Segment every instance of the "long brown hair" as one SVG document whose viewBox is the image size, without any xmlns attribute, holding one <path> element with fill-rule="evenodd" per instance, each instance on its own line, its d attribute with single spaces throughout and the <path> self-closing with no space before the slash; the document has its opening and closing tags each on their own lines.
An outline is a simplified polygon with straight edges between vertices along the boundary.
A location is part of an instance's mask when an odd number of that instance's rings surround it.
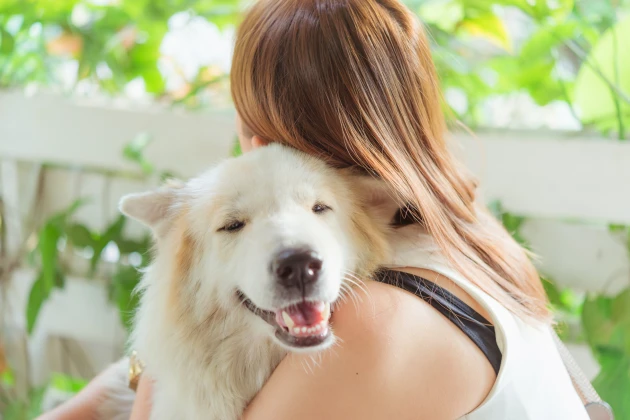
<svg viewBox="0 0 630 420">
<path fill-rule="evenodd" d="M 431 57 L 429 44 L 419 20 L 398 0 L 258 0 L 247 13 L 238 31 L 231 74 L 232 93 L 236 108 L 245 125 L 254 133 L 269 141 L 279 142 L 320 157 L 338 167 L 357 166 L 386 181 L 401 200 L 417 211 L 418 217 L 454 266 L 482 289 L 518 315 L 540 319 L 548 318 L 545 294 L 537 273 L 526 253 L 475 198 L 476 182 L 453 157 L 447 148 L 438 79 Z"/>
</svg>

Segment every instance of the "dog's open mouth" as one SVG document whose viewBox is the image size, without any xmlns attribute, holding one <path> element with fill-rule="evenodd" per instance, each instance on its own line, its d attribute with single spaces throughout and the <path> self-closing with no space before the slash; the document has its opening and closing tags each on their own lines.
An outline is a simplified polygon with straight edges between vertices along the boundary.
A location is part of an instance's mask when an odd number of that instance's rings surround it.
<svg viewBox="0 0 630 420">
<path fill-rule="evenodd" d="M 248 309 L 276 328 L 275 335 L 286 346 L 299 349 L 305 349 L 323 346 L 329 343 L 332 338 L 332 334 L 329 327 L 329 322 L 331 314 L 330 303 L 318 301 L 302 301 L 274 311 L 263 310 L 258 307 L 242 293 L 238 292 L 239 298 Z"/>
</svg>

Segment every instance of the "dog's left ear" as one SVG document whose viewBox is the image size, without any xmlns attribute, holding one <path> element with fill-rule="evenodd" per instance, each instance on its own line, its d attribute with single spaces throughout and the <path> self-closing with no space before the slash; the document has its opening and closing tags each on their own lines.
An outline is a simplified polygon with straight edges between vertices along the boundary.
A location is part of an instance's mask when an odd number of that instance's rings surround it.
<svg viewBox="0 0 630 420">
<path fill-rule="evenodd" d="M 350 178 L 352 187 L 354 188 L 358 196 L 366 207 L 366 209 L 371 216 L 389 223 L 394 217 L 401 205 L 390 186 L 383 180 L 367 175 L 352 174 Z"/>
<path fill-rule="evenodd" d="M 173 217 L 173 210 L 177 202 L 178 191 L 182 186 L 179 184 L 172 183 L 157 190 L 147 192 L 127 195 L 122 198 L 119 204 L 120 211 L 125 215 L 140 222 L 153 230 L 159 236 L 168 226 Z"/>
</svg>

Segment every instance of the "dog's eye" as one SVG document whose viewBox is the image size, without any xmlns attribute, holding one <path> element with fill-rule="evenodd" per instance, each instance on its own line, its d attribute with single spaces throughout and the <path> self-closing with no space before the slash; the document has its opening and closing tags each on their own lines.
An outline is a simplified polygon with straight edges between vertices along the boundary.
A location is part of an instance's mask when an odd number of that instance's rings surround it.
<svg viewBox="0 0 630 420">
<path fill-rule="evenodd" d="M 324 204 L 320 203 L 317 203 L 313 206 L 312 211 L 317 214 L 325 212 L 332 209 L 330 207 Z"/>
<path fill-rule="evenodd" d="M 245 223 L 241 221 L 235 221 L 225 226 L 220 230 L 222 230 L 230 232 L 234 232 L 239 230 L 243 228 L 245 225 Z"/>
</svg>

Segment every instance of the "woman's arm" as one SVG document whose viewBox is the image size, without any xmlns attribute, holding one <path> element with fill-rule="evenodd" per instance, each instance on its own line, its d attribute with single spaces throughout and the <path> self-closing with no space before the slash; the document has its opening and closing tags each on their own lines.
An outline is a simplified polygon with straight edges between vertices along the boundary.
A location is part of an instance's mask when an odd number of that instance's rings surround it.
<svg viewBox="0 0 630 420">
<path fill-rule="evenodd" d="M 70 399 L 49 412 L 43 414 L 36 420 L 98 420 L 98 409 L 99 405 L 103 400 L 107 391 L 108 378 L 112 375 L 116 375 L 116 372 L 119 368 L 117 364 L 112 364 L 89 382 L 87 386 L 76 395 Z"/>
<path fill-rule="evenodd" d="M 334 329 L 340 343 L 318 357 L 312 358 L 306 354 L 290 354 L 279 366 L 245 412 L 244 420 L 334 419 L 413 419 L 450 420 L 460 417 L 476 408 L 486 397 L 495 379 L 494 371 L 479 349 L 454 325 L 422 300 L 404 291 L 382 284 L 371 282 L 367 285 L 369 296 L 363 295 L 359 304 L 346 303 L 334 313 Z"/>
</svg>

